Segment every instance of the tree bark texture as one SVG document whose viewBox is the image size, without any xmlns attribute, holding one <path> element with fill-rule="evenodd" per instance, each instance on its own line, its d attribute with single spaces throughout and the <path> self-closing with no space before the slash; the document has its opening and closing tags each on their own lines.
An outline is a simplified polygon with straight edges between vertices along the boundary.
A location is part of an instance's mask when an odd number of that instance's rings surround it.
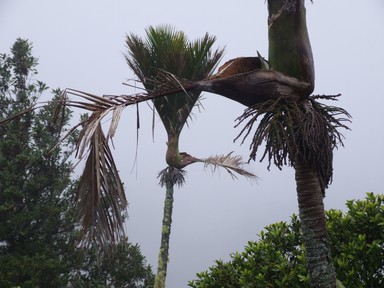
<svg viewBox="0 0 384 288">
<path fill-rule="evenodd" d="M 171 181 L 167 181 L 166 186 L 166 195 L 164 203 L 163 221 L 162 223 L 161 240 L 160 249 L 158 259 L 158 263 L 157 274 L 155 280 L 154 288 L 164 288 L 165 286 L 168 260 L 169 256 L 169 245 L 171 229 L 172 217 L 173 206 L 174 198 L 173 193 L 174 195 L 174 185 Z M 173 173 L 173 168 L 169 166 L 169 173 Z"/>
<path fill-rule="evenodd" d="M 311 287 L 336 287 L 336 280 L 334 267 L 332 263 L 326 229 L 325 216 L 323 200 L 323 193 L 317 172 L 309 167 L 300 157 L 297 157 L 295 163 L 295 176 L 297 187 L 297 193 L 302 232 L 303 234 L 307 265 L 311 279 Z"/>
</svg>

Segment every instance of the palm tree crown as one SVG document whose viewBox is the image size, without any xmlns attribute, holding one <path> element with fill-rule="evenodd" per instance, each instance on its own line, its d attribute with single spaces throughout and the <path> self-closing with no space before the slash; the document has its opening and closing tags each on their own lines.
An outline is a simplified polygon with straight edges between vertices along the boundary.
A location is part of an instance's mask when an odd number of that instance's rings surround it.
<svg viewBox="0 0 384 288">
<path fill-rule="evenodd" d="M 181 78 L 185 78 L 195 81 L 205 79 L 213 72 L 217 65 L 223 54 L 223 50 L 219 49 L 211 52 L 212 47 L 216 38 L 206 34 L 203 38 L 190 42 L 182 31 L 175 31 L 171 26 L 161 26 L 146 28 L 146 40 L 132 34 L 127 36 L 126 43 L 129 52 L 125 55 L 128 64 L 148 91 L 163 88 L 161 83 L 156 82 L 155 78 L 163 69 Z M 190 114 L 191 110 L 198 100 L 201 91 L 196 91 L 189 94 L 181 93 L 167 97 L 157 98 L 153 100 L 156 109 L 168 133 L 174 137 L 179 135 Z"/>
</svg>

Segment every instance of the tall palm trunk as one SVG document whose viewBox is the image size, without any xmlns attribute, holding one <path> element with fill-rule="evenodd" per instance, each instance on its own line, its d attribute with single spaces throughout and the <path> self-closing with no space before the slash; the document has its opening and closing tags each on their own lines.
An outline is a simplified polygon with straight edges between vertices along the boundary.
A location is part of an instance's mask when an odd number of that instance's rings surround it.
<svg viewBox="0 0 384 288">
<path fill-rule="evenodd" d="M 330 253 L 329 244 L 325 227 L 326 223 L 323 200 L 323 192 L 317 171 L 303 161 L 300 157 L 296 157 L 295 164 L 295 177 L 299 209 L 299 213 L 306 252 L 306 257 L 307 265 L 311 279 L 311 287 L 336 287 L 336 283 L 335 272 Z"/>
<path fill-rule="evenodd" d="M 302 229 L 311 286 L 325 288 L 336 287 L 336 278 L 327 237 L 323 199 L 324 195 L 324 179 L 320 179 L 321 176 L 318 169 L 312 160 L 306 159 L 305 152 L 301 151 L 293 151 L 297 156 L 293 156 L 300 219 L 302 224 Z M 272 69 L 276 70 L 285 74 L 310 83 L 312 88 L 307 92 L 312 93 L 314 86 L 314 66 L 311 47 L 306 24 L 306 11 L 304 5 L 304 0 L 268 0 L 269 20 L 269 59 Z M 303 139 L 307 136 L 299 133 L 305 133 L 309 131 L 298 130 L 297 139 Z M 312 147 L 304 147 L 309 144 L 304 143 L 296 148 L 310 151 Z M 296 117 L 296 121 L 302 121 L 303 117 Z M 293 126 L 299 127 L 301 123 L 297 123 Z"/>
<path fill-rule="evenodd" d="M 127 37 L 128 54 L 126 58 L 128 64 L 141 81 L 148 91 L 154 91 L 157 83 L 150 80 L 159 75 L 158 68 L 175 74 L 179 77 L 200 80 L 210 75 L 223 55 L 223 50 L 212 51 L 211 48 L 216 39 L 206 34 L 203 38 L 190 42 L 182 31 L 175 31 L 171 26 L 159 26 L 147 28 L 147 39 L 144 41 L 139 37 L 132 34 Z M 200 92 L 192 92 L 189 96 L 182 91 L 175 97 L 165 97 L 153 99 L 154 105 L 160 117 L 168 135 L 168 144 L 166 156 L 168 167 L 159 174 L 161 185 L 166 187 L 160 249 L 158 259 L 158 270 L 155 282 L 155 288 L 165 288 L 172 217 L 174 185 L 180 185 L 184 182 L 182 168 L 193 162 L 192 157 L 184 157 L 187 153 L 179 154 L 179 136 L 188 118 L 193 107 L 200 96 Z"/>
<path fill-rule="evenodd" d="M 154 288 L 164 288 L 166 279 L 167 268 L 169 253 L 169 245 L 171 229 L 172 216 L 174 197 L 173 195 L 174 191 L 174 184 L 171 179 L 173 178 L 169 176 L 166 182 L 166 194 L 164 204 L 164 208 L 162 226 L 161 237 L 161 241 L 158 258 L 158 266 L 157 271 Z M 169 175 L 172 175 L 174 168 L 169 166 L 168 171 Z"/>
<path fill-rule="evenodd" d="M 169 133 L 168 137 L 168 141 L 166 157 L 167 164 L 169 165 L 168 168 L 163 171 L 162 179 L 160 181 L 161 185 L 165 185 L 166 189 L 166 193 L 164 203 L 162 226 L 161 235 L 161 240 L 158 258 L 158 265 L 157 272 L 155 280 L 154 288 L 162 288 L 166 287 L 166 281 L 167 267 L 169 256 L 169 246 L 171 230 L 173 206 L 174 198 L 175 173 L 177 173 L 175 166 L 177 166 L 180 162 L 181 157 L 179 151 L 178 145 L 179 141 L 179 136 L 175 136 Z"/>
</svg>

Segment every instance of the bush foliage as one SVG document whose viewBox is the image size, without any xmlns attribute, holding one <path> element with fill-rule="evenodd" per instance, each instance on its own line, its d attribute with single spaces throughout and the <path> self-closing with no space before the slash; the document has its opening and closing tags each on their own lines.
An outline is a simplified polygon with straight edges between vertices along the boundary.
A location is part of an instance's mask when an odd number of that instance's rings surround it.
<svg viewBox="0 0 384 288">
<path fill-rule="evenodd" d="M 231 259 L 228 263 L 218 259 L 215 265 L 208 270 L 197 274 L 197 279 L 187 283 L 191 287 L 198 288 L 267 287 L 309 287 L 309 278 L 305 264 L 305 257 L 299 219 L 296 215 L 292 215 L 290 223 L 280 222 L 267 226 L 259 235 L 260 239 L 256 241 L 249 241 L 243 252 L 231 254 Z M 332 209 L 326 212 L 327 224 L 333 259 L 339 281 L 346 287 L 365 288 L 384 287 L 384 195 L 376 195 L 368 192 L 364 200 L 351 200 L 346 202 L 347 212 Z"/>
</svg>

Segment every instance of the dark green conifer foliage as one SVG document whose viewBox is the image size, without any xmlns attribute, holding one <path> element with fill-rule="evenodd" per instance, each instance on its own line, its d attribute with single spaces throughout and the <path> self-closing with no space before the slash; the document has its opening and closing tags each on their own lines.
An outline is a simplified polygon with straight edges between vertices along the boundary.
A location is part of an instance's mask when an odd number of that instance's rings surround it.
<svg viewBox="0 0 384 288">
<path fill-rule="evenodd" d="M 26 114 L 0 127 L 0 280 L 0 287 L 9 287 L 20 285 L 24 287 L 58 287 L 64 285 L 67 276 L 61 273 L 66 270 L 64 261 L 73 227 L 67 216 L 68 200 L 67 194 L 70 190 L 73 183 L 70 177 L 72 167 L 67 159 L 74 143 L 73 138 L 67 139 L 64 145 L 58 147 L 49 154 L 49 150 L 60 137 L 63 126 L 67 124 L 70 114 L 55 124 L 53 118 L 55 109 L 53 105 L 48 105 L 38 111 Z M 17 39 L 11 49 L 11 55 L 0 54 L 0 119 L 5 118 L 33 104 L 48 87 L 42 82 L 35 80 L 37 60 L 31 53 L 32 46 L 27 40 Z M 55 98 L 60 94 L 60 90 L 54 90 Z"/>
<path fill-rule="evenodd" d="M 71 176 L 73 166 L 68 159 L 75 146 L 77 133 L 72 134 L 59 145 L 55 145 L 67 131 L 71 113 L 69 109 L 59 105 L 62 94 L 60 89 L 52 90 L 53 96 L 52 101 L 40 109 L 30 111 L 0 126 L 0 287 L 110 287 L 111 282 L 116 287 L 149 287 L 153 281 L 153 275 L 137 245 L 131 245 L 125 238 L 111 249 L 112 253 L 107 257 L 100 253 L 99 248 L 94 246 L 85 254 L 76 246 L 80 225 L 75 221 L 73 200 L 76 181 Z M 14 115 L 35 103 L 48 87 L 42 82 L 35 79 L 37 73 L 36 68 L 38 61 L 32 54 L 32 44 L 26 40 L 17 39 L 11 49 L 11 54 L 0 54 L 0 120 Z M 61 109 L 66 109 L 65 113 L 56 113 Z"/>
</svg>

